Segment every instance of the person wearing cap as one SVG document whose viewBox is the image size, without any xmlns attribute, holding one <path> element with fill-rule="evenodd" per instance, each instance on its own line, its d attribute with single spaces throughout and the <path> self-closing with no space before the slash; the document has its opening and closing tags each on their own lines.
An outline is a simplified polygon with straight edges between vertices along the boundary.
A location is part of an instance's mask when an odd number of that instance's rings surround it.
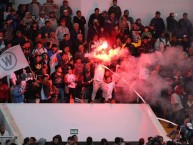
<svg viewBox="0 0 193 145">
<path fill-rule="evenodd" d="M 112 2 L 113 2 L 112 6 L 110 7 L 108 11 L 108 15 L 110 15 L 112 11 L 113 12 L 115 13 L 115 18 L 116 16 L 117 20 L 119 20 L 122 14 L 121 8 L 117 5 L 117 0 L 113 0 Z"/>
<path fill-rule="evenodd" d="M 31 16 L 36 16 L 34 17 L 38 18 L 41 10 L 41 4 L 36 0 L 32 0 L 32 2 L 28 4 L 28 11 L 33 15 Z"/>
<path fill-rule="evenodd" d="M 69 15 L 71 16 L 72 14 L 72 10 L 70 6 L 68 5 L 68 1 L 67 0 L 63 0 L 63 4 L 60 8 L 60 16 L 62 16 L 64 12 L 64 10 L 68 10 Z"/>
<path fill-rule="evenodd" d="M 69 13 L 67 9 L 65 9 L 62 16 L 60 16 L 59 20 L 62 21 L 60 20 L 65 20 L 66 22 L 66 27 L 70 30 L 72 30 L 73 29 L 72 20 L 70 16 L 69 17 Z"/>
<path fill-rule="evenodd" d="M 38 17 L 36 21 L 37 21 L 39 28 L 40 29 L 45 26 L 45 22 L 47 21 L 48 17 L 46 16 L 44 11 L 41 11 L 40 13 L 40 17 Z"/>
<path fill-rule="evenodd" d="M 23 20 L 24 24 L 26 25 L 27 29 L 30 29 L 31 26 L 34 21 L 32 18 L 32 16 L 30 12 L 26 12 L 24 17 Z"/>
<path fill-rule="evenodd" d="M 51 11 L 49 14 L 48 22 L 49 20 L 50 22 L 50 28 L 54 31 L 55 31 L 58 25 L 57 19 L 56 15 L 54 11 Z"/>
<path fill-rule="evenodd" d="M 47 0 L 47 2 L 45 2 L 42 6 L 42 12 L 43 10 L 48 17 L 50 15 L 48 14 L 52 11 L 57 11 L 58 7 L 54 2 L 53 0 Z"/>
<path fill-rule="evenodd" d="M 151 20 L 150 25 L 154 25 L 155 29 L 155 38 L 157 39 L 160 35 L 161 33 L 165 31 L 165 25 L 163 19 L 159 16 L 161 16 L 161 14 L 158 10 L 157 12 L 156 10 L 155 17 Z"/>
</svg>

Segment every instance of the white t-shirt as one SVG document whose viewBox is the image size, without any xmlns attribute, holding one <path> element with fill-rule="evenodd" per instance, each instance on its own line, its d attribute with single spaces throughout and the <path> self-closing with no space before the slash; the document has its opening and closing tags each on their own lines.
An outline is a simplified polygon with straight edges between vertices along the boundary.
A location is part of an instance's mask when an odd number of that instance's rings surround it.
<svg viewBox="0 0 193 145">
<path fill-rule="evenodd" d="M 173 107 L 173 111 L 175 112 L 180 110 L 183 109 L 182 103 L 180 98 L 178 94 L 174 93 L 173 93 L 171 97 L 171 103 Z"/>
<path fill-rule="evenodd" d="M 102 82 L 104 78 L 105 70 L 105 69 L 102 65 L 98 64 L 97 66 L 96 64 L 94 76 L 94 81 Z"/>
<path fill-rule="evenodd" d="M 66 34 L 70 35 L 69 29 L 66 27 L 60 26 L 56 28 L 56 32 L 55 32 L 58 39 L 61 40 L 64 38 L 64 34 Z"/>
<path fill-rule="evenodd" d="M 72 88 L 76 88 L 76 82 L 75 81 L 76 79 L 74 74 L 67 74 L 67 82 L 71 83 L 67 85 L 69 86 L 67 87 Z"/>
</svg>

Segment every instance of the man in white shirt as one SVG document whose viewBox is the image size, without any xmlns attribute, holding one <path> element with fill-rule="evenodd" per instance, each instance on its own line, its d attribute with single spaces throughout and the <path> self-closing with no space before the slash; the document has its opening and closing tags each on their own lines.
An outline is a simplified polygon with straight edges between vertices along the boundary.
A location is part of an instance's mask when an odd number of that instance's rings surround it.
<svg viewBox="0 0 193 145">
<path fill-rule="evenodd" d="M 5 126 L 4 125 L 0 125 L 0 137 L 1 137 L 5 136 L 3 137 L 9 136 L 9 135 L 8 131 L 5 130 Z M 6 145 L 6 140 L 10 139 L 8 138 L 0 138 L 0 141 L 1 145 Z"/>
<path fill-rule="evenodd" d="M 104 81 L 105 68 L 99 63 L 97 65 L 96 63 L 94 76 L 93 83 L 93 88 L 92 97 L 91 95 L 92 99 L 91 103 L 95 103 L 94 102 L 96 95 L 97 92 L 100 88 L 103 92 L 103 97 L 106 98 L 107 98 L 107 91 L 108 89 L 106 83 Z"/>
<path fill-rule="evenodd" d="M 182 125 L 183 123 L 184 118 L 185 120 L 185 114 L 183 109 L 185 108 L 183 106 L 182 103 L 180 96 L 181 94 L 182 96 L 182 88 L 183 90 L 182 86 L 179 85 L 175 87 L 175 91 L 171 96 L 171 102 L 173 110 L 174 117 L 174 121 L 179 125 Z"/>
</svg>

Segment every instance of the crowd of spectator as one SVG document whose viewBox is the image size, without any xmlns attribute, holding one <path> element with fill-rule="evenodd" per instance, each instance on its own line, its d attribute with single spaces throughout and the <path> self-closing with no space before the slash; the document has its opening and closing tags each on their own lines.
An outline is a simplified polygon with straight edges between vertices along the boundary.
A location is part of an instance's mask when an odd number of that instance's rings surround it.
<svg viewBox="0 0 193 145">
<path fill-rule="evenodd" d="M 7 2 L 5 9 L 1 5 L 0 18 L 0 53 L 2 53 L 11 47 L 16 45 L 20 45 L 27 60 L 30 67 L 24 68 L 5 77 L 0 79 L 0 102 L 5 103 L 9 102 L 18 103 L 70 103 L 70 96 L 75 101 L 79 102 L 87 97 L 89 103 L 95 102 L 95 96 L 102 98 L 102 102 L 111 103 L 114 96 L 116 102 L 123 103 L 128 103 L 127 101 L 116 99 L 116 94 L 121 95 L 121 80 L 113 75 L 109 70 L 102 69 L 96 66 L 97 60 L 85 57 L 85 53 L 90 53 L 98 47 L 106 40 L 111 49 L 121 48 L 129 51 L 125 56 L 139 57 L 143 54 L 149 54 L 158 51 L 163 52 L 172 47 L 181 46 L 181 53 L 185 54 L 183 58 L 192 60 L 193 52 L 193 47 L 191 46 L 192 38 L 192 24 L 188 17 L 188 13 L 183 13 L 181 19 L 177 21 L 173 12 L 170 13 L 166 20 L 167 26 L 161 16 L 161 12 L 156 11 L 155 16 L 150 22 L 149 26 L 144 26 L 140 18 L 135 20 L 130 15 L 128 10 L 122 10 L 118 5 L 118 0 L 112 0 L 113 5 L 108 10 L 101 13 L 99 8 L 94 8 L 94 13 L 90 15 L 89 20 L 85 19 L 80 10 L 74 12 L 68 4 L 67 0 L 63 0 L 63 5 L 59 6 L 51 0 L 49 0 L 41 5 L 37 0 L 33 0 L 28 4 L 20 4 L 17 9 L 14 9 L 11 1 Z M 192 69 L 182 70 L 173 67 L 172 75 L 168 76 L 173 82 L 172 87 L 162 91 L 162 95 L 166 98 L 170 107 L 162 109 L 161 115 L 181 125 L 185 117 L 189 116 L 192 120 L 193 99 L 192 92 L 184 86 L 192 81 Z M 123 69 L 117 67 L 122 60 L 118 59 L 108 66 L 119 74 Z M 161 73 L 162 68 L 158 66 L 154 69 L 159 73 Z M 86 30 L 86 24 L 88 27 L 88 33 Z M 60 12 L 57 18 L 57 12 Z M 98 91 L 99 88 L 103 91 Z"/>
</svg>

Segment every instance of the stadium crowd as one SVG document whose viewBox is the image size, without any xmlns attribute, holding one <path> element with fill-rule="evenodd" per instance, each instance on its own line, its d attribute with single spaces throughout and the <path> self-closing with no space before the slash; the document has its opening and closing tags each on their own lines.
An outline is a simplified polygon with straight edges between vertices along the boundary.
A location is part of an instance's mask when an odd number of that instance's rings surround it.
<svg viewBox="0 0 193 145">
<path fill-rule="evenodd" d="M 135 20 L 130 15 L 128 10 L 122 10 L 118 5 L 118 0 L 113 0 L 112 5 L 108 10 L 101 13 L 99 8 L 95 8 L 93 14 L 90 15 L 89 20 L 85 19 L 80 10 L 74 12 L 68 4 L 67 0 L 63 0 L 63 5 L 59 6 L 51 0 L 49 0 L 41 5 L 37 0 L 33 0 L 28 4 L 20 4 L 17 9 L 14 9 L 11 1 L 6 1 L 6 7 L 1 5 L 0 18 L 0 54 L 8 49 L 16 45 L 20 45 L 27 60 L 30 67 L 24 68 L 13 73 L 12 74 L 0 79 L 0 103 L 69 103 L 71 96 L 76 103 L 86 98 L 91 103 L 95 102 L 95 97 L 102 98 L 102 102 L 111 103 L 113 97 L 116 103 L 129 103 L 128 99 L 120 99 L 119 96 L 123 95 L 123 81 L 109 70 L 113 70 L 119 76 L 124 69 L 118 66 L 122 63 L 122 58 L 116 60 L 105 66 L 111 69 L 105 69 L 100 67 L 100 61 L 96 59 L 86 57 L 85 53 L 91 53 L 107 40 L 109 48 L 114 49 L 119 48 L 127 50 L 125 57 L 131 56 L 138 58 L 143 54 L 150 54 L 156 52 L 164 52 L 171 47 L 176 47 L 180 46 L 179 53 L 183 54 L 183 59 L 190 59 L 190 64 L 192 64 L 193 53 L 192 38 L 192 24 L 188 17 L 188 13 L 183 13 L 181 19 L 177 21 L 173 12 L 170 13 L 166 20 L 167 26 L 161 16 L 161 12 L 155 11 L 155 17 L 151 19 L 149 26 L 144 26 L 140 18 Z M 164 90 L 160 90 L 160 97 L 165 99 L 168 107 L 162 106 L 159 102 L 153 107 L 158 116 L 161 116 L 182 125 L 185 118 L 188 117 L 192 120 L 193 115 L 193 94 L 192 90 L 186 88 L 186 84 L 192 85 L 192 68 L 187 68 L 182 70 L 176 67 L 169 68 L 171 73 L 167 74 L 162 73 L 165 68 L 157 66 L 153 70 L 162 76 L 170 79 L 171 86 Z M 86 32 L 86 24 L 89 28 Z M 59 12 L 58 18 L 56 13 Z"/>
</svg>

